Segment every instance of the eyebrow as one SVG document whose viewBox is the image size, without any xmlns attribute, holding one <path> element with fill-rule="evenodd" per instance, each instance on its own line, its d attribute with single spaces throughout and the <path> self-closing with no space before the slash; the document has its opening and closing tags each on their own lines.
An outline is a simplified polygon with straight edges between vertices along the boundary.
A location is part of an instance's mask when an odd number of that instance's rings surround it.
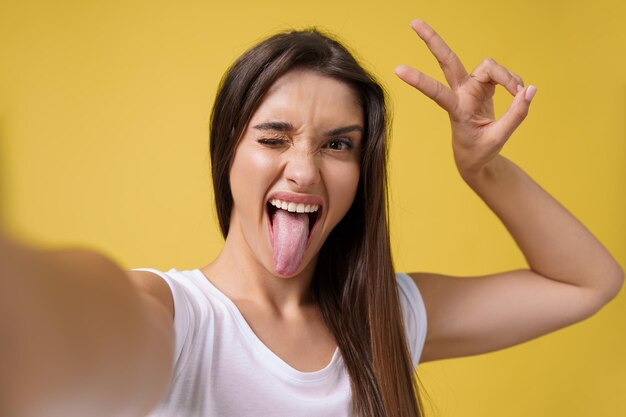
<svg viewBox="0 0 626 417">
<path fill-rule="evenodd" d="M 289 132 L 295 130 L 292 124 L 285 122 L 265 122 L 252 127 L 258 130 L 267 131 Z"/>
<path fill-rule="evenodd" d="M 265 122 L 252 127 L 258 130 L 265 131 L 288 132 L 295 130 L 294 126 L 290 123 L 286 122 Z M 334 129 L 324 132 L 324 135 L 329 136 L 336 136 L 352 132 L 357 131 L 364 133 L 363 127 L 359 125 L 351 125 L 347 126 Z"/>
</svg>

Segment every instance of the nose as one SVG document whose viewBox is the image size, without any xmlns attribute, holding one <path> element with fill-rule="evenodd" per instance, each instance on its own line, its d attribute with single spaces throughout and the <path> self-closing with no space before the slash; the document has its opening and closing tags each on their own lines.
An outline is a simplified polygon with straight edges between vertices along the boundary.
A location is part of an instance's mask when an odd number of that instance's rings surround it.
<svg viewBox="0 0 626 417">
<path fill-rule="evenodd" d="M 292 152 L 289 156 L 285 168 L 285 175 L 289 183 L 298 190 L 305 190 L 318 183 L 321 180 L 320 169 L 316 155 L 304 150 Z"/>
</svg>

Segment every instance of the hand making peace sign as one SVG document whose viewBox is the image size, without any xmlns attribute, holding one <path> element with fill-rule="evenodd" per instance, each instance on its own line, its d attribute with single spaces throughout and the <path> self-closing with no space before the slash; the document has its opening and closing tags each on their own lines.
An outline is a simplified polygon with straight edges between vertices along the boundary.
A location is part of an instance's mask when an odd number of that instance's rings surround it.
<svg viewBox="0 0 626 417">
<path fill-rule="evenodd" d="M 414 20 L 410 25 L 426 44 L 438 61 L 443 71 L 449 87 L 414 69 L 406 66 L 398 66 L 395 71 L 402 80 L 411 85 L 433 100 L 449 113 L 452 128 L 453 148 L 456 165 L 462 176 L 477 174 L 496 156 L 513 132 L 526 117 L 530 103 L 537 90 L 534 86 L 525 87 L 521 78 L 514 73 L 490 59 L 486 59 L 469 75 L 457 56 L 431 27 L 421 20 Z M 515 97 L 506 113 L 495 121 L 493 97 L 497 83 L 503 86 Z"/>
</svg>

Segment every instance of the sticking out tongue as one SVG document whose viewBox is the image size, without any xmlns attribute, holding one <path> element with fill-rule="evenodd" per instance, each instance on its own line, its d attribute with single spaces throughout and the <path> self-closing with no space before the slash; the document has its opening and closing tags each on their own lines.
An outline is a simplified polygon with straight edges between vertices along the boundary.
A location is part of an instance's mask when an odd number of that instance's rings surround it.
<svg viewBox="0 0 626 417">
<path fill-rule="evenodd" d="M 273 258 L 276 271 L 283 275 L 291 275 L 296 272 L 301 262 L 307 245 L 309 230 L 309 218 L 307 213 L 293 213 L 285 210 L 276 209 L 273 219 Z"/>
</svg>

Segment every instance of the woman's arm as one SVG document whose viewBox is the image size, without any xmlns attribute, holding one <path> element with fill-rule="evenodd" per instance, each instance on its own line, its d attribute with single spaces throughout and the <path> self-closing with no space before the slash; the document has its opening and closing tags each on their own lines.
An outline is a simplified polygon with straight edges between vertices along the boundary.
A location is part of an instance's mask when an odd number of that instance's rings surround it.
<svg viewBox="0 0 626 417">
<path fill-rule="evenodd" d="M 515 345 L 559 329 L 588 318 L 618 294 L 623 281 L 623 273 L 619 265 L 586 228 L 517 166 L 499 155 L 492 165 L 479 176 L 465 179 L 468 183 L 499 217 L 510 232 L 527 259 L 529 269 L 476 277 L 454 277 L 422 273 L 410 274 L 416 282 L 423 296 L 428 316 L 428 334 L 421 362 L 484 353 Z"/>
<path fill-rule="evenodd" d="M 623 284 L 623 272 L 617 262 L 594 236 L 570 213 L 528 176 L 525 172 L 512 162 L 498 154 L 483 170 L 475 174 L 467 174 L 463 177 L 467 183 L 501 220 L 523 253 L 531 271 L 541 276 L 586 290 L 589 295 L 597 298 L 598 308 L 616 296 Z"/>
<path fill-rule="evenodd" d="M 171 318 L 153 298 L 139 294 L 121 269 L 102 255 L 84 250 L 40 251 L 19 244 L 5 237 L 0 237 L 0 389 L 0 415 L 16 417 L 124 416 L 137 417 L 146 415 L 159 401 L 168 387 L 172 369 L 173 345 L 173 327 Z"/>
<path fill-rule="evenodd" d="M 522 80 L 515 74 L 491 60 L 486 60 L 468 75 L 461 62 L 440 37 L 424 22 L 416 21 L 411 25 L 437 58 L 444 72 L 450 88 L 411 68 L 399 67 L 396 72 L 400 77 L 435 101 L 449 113 L 452 127 L 454 157 L 458 170 L 465 181 L 502 221 L 522 251 L 529 265 L 529 269 L 477 277 L 454 277 L 432 274 L 411 274 L 422 292 L 428 315 L 428 333 L 422 361 L 478 354 L 517 344 L 582 320 L 597 311 L 618 293 L 623 283 L 623 271 L 611 255 L 580 222 L 530 178 L 522 169 L 498 153 L 509 137 L 526 116 L 536 88 L 523 86 Z M 509 109 L 498 121 L 494 118 L 492 98 L 496 84 L 502 85 L 515 97 Z"/>
</svg>

